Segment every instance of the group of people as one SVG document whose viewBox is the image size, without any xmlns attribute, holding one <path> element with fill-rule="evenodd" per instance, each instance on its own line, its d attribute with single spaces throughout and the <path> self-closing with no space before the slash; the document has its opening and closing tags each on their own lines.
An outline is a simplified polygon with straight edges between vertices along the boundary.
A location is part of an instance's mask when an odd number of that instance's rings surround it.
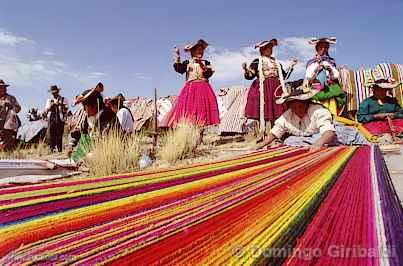
<svg viewBox="0 0 403 266">
<path fill-rule="evenodd" d="M 300 80 L 287 82 L 299 60 L 293 58 L 289 67 L 285 69 L 277 58 L 273 57 L 273 49 L 280 43 L 275 39 L 257 42 L 255 46 L 261 55 L 249 64 L 243 63 L 242 68 L 245 79 L 253 81 L 249 89 L 244 113 L 246 118 L 258 121 L 261 139 L 257 142 L 260 149 L 278 139 L 289 145 L 311 145 L 319 147 L 338 143 L 347 144 L 365 144 L 366 140 L 356 136 L 359 134 L 333 122 L 333 117 L 341 114 L 345 101 L 345 94 L 339 83 L 339 72 L 334 58 L 329 55 L 329 47 L 337 42 L 335 38 L 314 38 L 308 43 L 314 46 L 316 52 L 313 58 L 307 62 L 305 78 Z M 184 51 L 190 54 L 189 59 L 182 61 L 180 50 L 176 47 L 175 54 L 174 70 L 181 74 L 185 74 L 186 82 L 167 118 L 167 127 L 175 127 L 178 123 L 187 122 L 197 124 L 203 127 L 220 123 L 217 99 L 209 80 L 215 72 L 211 63 L 203 58 L 208 43 L 201 39 L 184 47 Z M 104 85 L 100 82 L 93 88 L 84 91 L 75 98 L 74 105 L 81 104 L 85 114 L 83 121 L 70 131 L 69 152 L 86 136 L 114 127 L 124 135 L 132 133 L 134 121 L 132 114 L 124 105 L 125 98 L 121 93 L 113 98 L 103 98 Z M 395 137 L 403 132 L 403 110 L 389 91 L 400 85 L 392 80 L 376 79 L 371 86 L 374 95 L 361 103 L 357 116 L 358 121 L 362 123 L 374 134 L 392 133 Z M 69 107 L 67 99 L 61 96 L 59 87 L 53 84 L 49 90 L 52 96 L 46 101 L 46 111 L 48 123 L 48 141 L 51 149 L 61 152 L 63 145 L 62 141 Z M 21 108 L 16 99 L 7 93 L 8 84 L 0 79 L 0 144 L 3 149 L 12 149 L 15 142 L 15 132 L 20 123 L 17 114 Z"/>
<path fill-rule="evenodd" d="M 345 103 L 345 94 L 339 83 L 339 72 L 334 58 L 329 55 L 330 45 L 336 44 L 336 37 L 310 39 L 309 44 L 314 45 L 316 53 L 313 58 L 307 62 L 305 78 L 297 81 L 287 82 L 298 60 L 293 58 L 291 65 L 285 70 L 278 60 L 273 55 L 273 48 L 278 45 L 278 40 L 272 39 L 256 43 L 255 48 L 259 49 L 260 55 L 249 66 L 245 63 L 241 64 L 246 80 L 254 80 L 249 88 L 245 112 L 245 118 L 259 121 L 261 131 L 265 137 L 258 145 L 258 149 L 268 145 L 276 139 L 285 140 L 285 144 L 296 145 L 312 145 L 320 147 L 340 143 L 348 145 L 353 144 L 367 144 L 366 139 L 353 129 L 334 124 L 333 117 L 341 114 Z M 190 59 L 181 62 L 180 50 L 176 47 L 174 68 L 177 73 L 186 74 L 186 82 L 170 115 L 169 126 L 184 120 L 204 126 L 219 124 L 219 117 L 217 103 L 214 92 L 208 80 L 214 73 L 213 67 L 209 61 L 203 59 L 204 51 L 209 44 L 204 40 L 198 40 L 197 42 L 187 45 L 184 50 L 190 53 Z M 370 132 L 376 134 L 393 133 L 394 135 L 402 133 L 402 109 L 392 96 L 387 96 L 388 91 L 400 85 L 392 80 L 378 79 L 371 86 L 375 94 L 361 104 L 357 120 L 365 124 Z M 266 124 L 270 125 L 270 132 L 265 134 Z"/>
</svg>

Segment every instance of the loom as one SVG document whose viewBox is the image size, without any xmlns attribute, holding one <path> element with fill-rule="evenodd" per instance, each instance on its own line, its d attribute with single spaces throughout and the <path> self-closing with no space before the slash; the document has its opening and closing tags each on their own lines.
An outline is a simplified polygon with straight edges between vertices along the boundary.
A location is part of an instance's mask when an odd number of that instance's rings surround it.
<svg viewBox="0 0 403 266">
<path fill-rule="evenodd" d="M 403 265 L 403 211 L 390 179 L 384 160 L 377 146 L 327 148 L 319 151 L 281 146 L 267 151 L 257 152 L 229 160 L 174 169 L 166 169 L 107 177 L 62 179 L 27 185 L 6 185 L 0 188 L 0 265 L 7 265 L 175 265 L 203 265 L 207 264 L 246 265 L 264 264 L 269 265 Z"/>
</svg>

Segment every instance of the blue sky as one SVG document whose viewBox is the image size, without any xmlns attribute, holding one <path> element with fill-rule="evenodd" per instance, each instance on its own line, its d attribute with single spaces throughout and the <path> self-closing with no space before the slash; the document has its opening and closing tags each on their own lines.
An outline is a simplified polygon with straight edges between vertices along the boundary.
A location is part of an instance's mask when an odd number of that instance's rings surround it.
<svg viewBox="0 0 403 266">
<path fill-rule="evenodd" d="M 184 83 L 183 77 L 172 70 L 173 46 L 183 47 L 187 43 L 202 37 L 211 44 L 206 57 L 211 60 L 217 71 L 211 82 L 215 88 L 240 84 L 246 86 L 250 83 L 242 79 L 240 63 L 253 59 L 256 55 L 252 47 L 256 41 L 277 37 L 280 42 L 275 54 L 286 64 L 291 57 L 297 56 L 302 62 L 292 79 L 301 77 L 305 62 L 313 53 L 313 48 L 305 43 L 312 36 L 336 36 L 339 42 L 331 52 L 338 64 L 344 64 L 351 68 L 374 66 L 382 62 L 403 63 L 403 0 L 369 1 L 211 1 L 138 1 L 120 0 L 112 1 L 100 0 L 40 1 L 0 0 L 0 77 L 10 83 L 9 93 L 16 96 L 24 107 L 38 106 L 43 108 L 49 84 L 57 84 L 63 88 L 62 94 L 71 99 L 82 90 L 92 86 L 101 79 L 106 86 L 105 96 L 122 92 L 128 96 L 151 96 L 154 87 L 158 88 L 161 95 L 177 94 Z M 182 59 L 187 57 L 182 51 Z"/>
</svg>

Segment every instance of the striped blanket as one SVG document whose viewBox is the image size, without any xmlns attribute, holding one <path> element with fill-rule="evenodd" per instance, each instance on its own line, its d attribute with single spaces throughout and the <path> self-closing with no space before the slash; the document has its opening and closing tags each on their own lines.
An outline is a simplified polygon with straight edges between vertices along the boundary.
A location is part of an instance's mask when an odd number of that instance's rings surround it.
<svg viewBox="0 0 403 266">
<path fill-rule="evenodd" d="M 207 164 L 192 165 L 186 168 L 162 170 L 105 177 L 63 179 L 30 185 L 5 186 L 0 188 L 0 265 L 92 265 L 96 264 L 133 265 L 199 265 L 212 264 L 239 265 L 244 264 L 331 265 L 330 260 L 342 265 L 403 265 L 403 243 L 403 211 L 392 185 L 387 169 L 378 148 L 374 146 L 329 148 L 318 151 L 283 146 L 271 150 L 245 155 L 235 159 Z"/>
</svg>

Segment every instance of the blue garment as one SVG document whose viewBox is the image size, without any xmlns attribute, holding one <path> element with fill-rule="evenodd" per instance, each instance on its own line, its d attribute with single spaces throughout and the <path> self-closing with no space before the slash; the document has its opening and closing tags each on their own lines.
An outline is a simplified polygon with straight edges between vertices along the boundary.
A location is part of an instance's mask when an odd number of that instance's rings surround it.
<svg viewBox="0 0 403 266">
<path fill-rule="evenodd" d="M 366 139 L 356 128 L 352 127 L 348 127 L 340 123 L 336 123 L 335 125 L 337 140 L 336 139 L 328 146 L 349 145 L 368 145 L 370 144 Z M 284 144 L 290 146 L 310 146 L 320 139 L 321 135 L 322 134 L 318 133 L 311 136 L 305 137 L 291 136 L 285 139 Z"/>
</svg>

